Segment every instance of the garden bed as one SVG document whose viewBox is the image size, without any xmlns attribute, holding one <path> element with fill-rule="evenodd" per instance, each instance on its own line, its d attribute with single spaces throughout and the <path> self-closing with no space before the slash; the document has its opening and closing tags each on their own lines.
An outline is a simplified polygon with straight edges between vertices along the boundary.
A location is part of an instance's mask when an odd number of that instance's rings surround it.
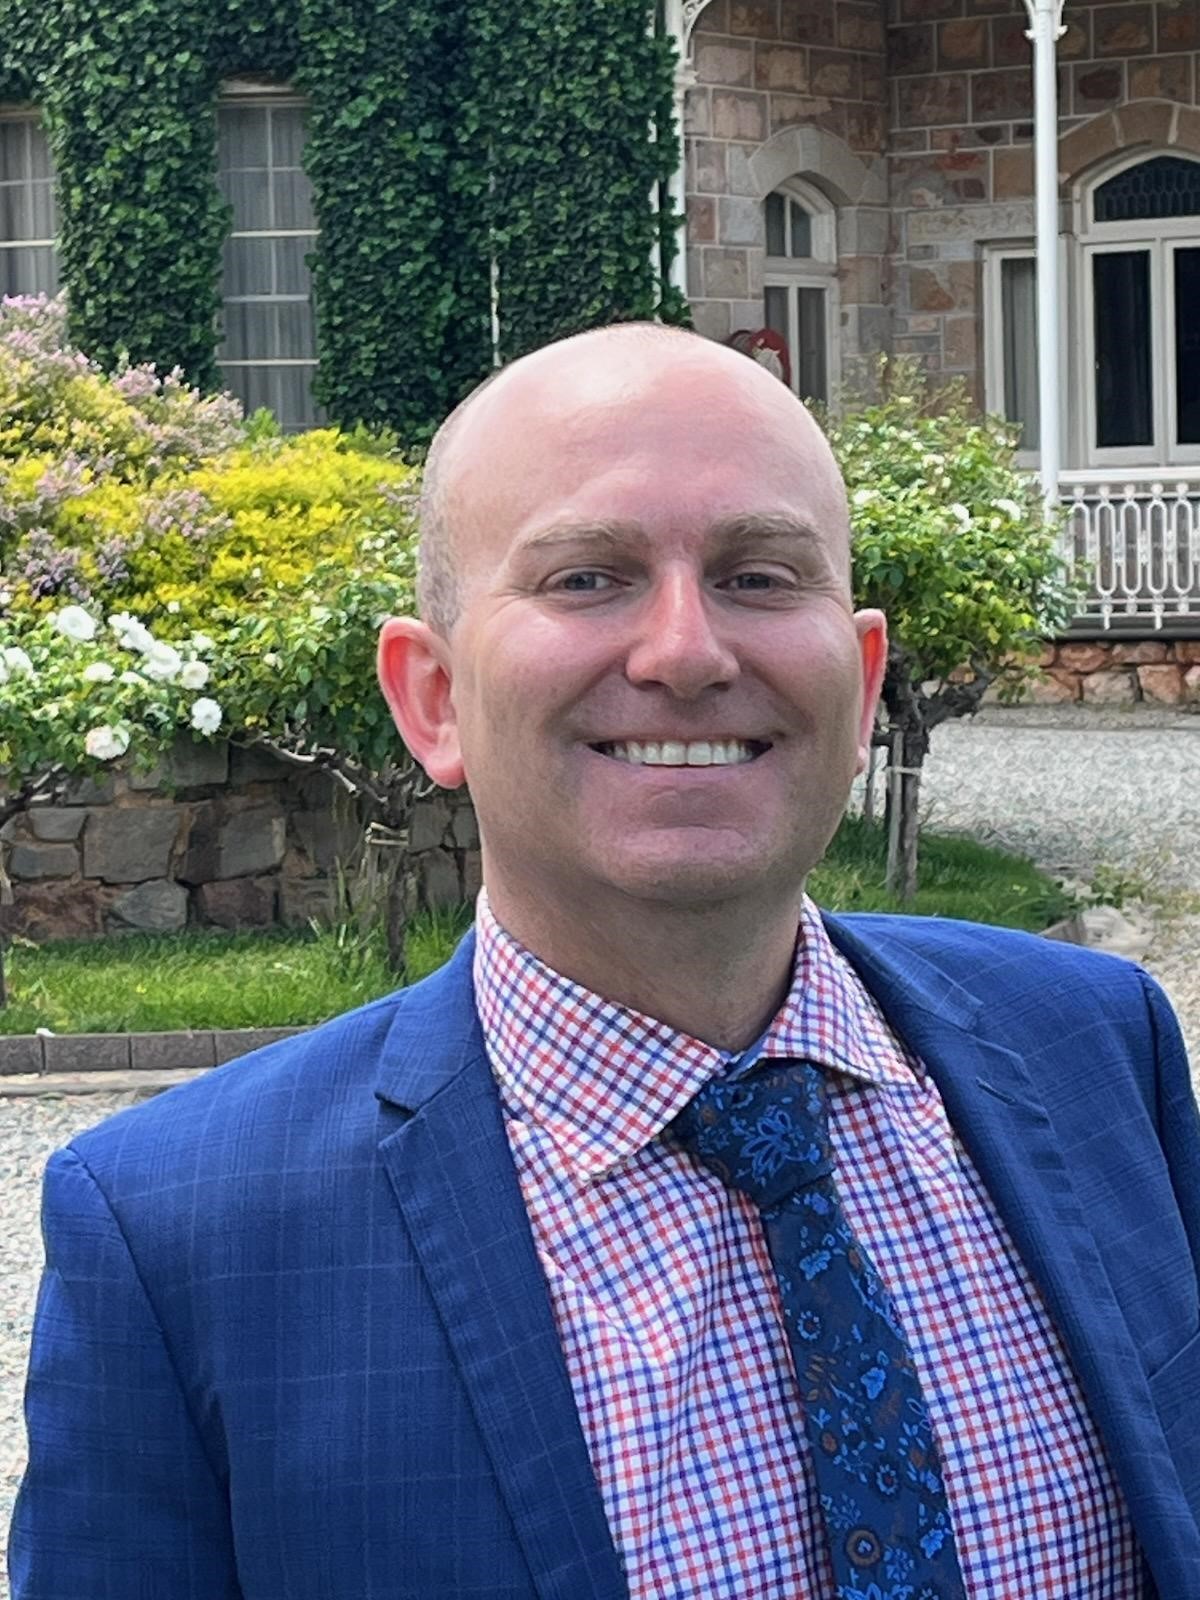
<svg viewBox="0 0 1200 1600">
<path fill-rule="evenodd" d="M 18 942 L 7 954 L 10 1006 L 0 1012 L 0 1073 L 202 1068 L 245 1052 L 272 1036 L 312 1025 L 385 994 L 395 986 L 380 936 L 345 925 L 320 932 L 221 933 L 209 930 L 162 936 L 136 935 L 99 942 L 36 945 Z M 922 838 L 921 885 L 910 910 L 917 914 L 949 916 L 1038 931 L 1070 912 L 1066 898 L 1053 882 L 1024 859 L 957 837 L 929 835 Z M 808 885 L 818 904 L 845 911 L 902 909 L 882 888 L 885 843 L 881 832 L 850 816 Z M 441 965 L 470 921 L 469 909 L 424 915 L 411 926 L 407 943 L 409 977 L 414 981 Z"/>
</svg>

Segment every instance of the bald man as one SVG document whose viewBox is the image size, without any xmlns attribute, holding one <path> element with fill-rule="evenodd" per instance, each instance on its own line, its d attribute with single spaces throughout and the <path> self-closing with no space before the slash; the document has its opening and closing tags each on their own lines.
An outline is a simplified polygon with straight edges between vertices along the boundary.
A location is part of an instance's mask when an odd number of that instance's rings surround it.
<svg viewBox="0 0 1200 1600">
<path fill-rule="evenodd" d="M 437 784 L 472 788 L 486 880 L 472 935 L 438 976 L 121 1115 L 55 1155 L 45 1178 L 46 1252 L 27 1393 L 30 1457 L 9 1546 L 15 1600 L 819 1600 L 1189 1600 L 1200 1593 L 1200 1135 L 1178 1028 L 1159 989 L 1135 965 L 1009 932 L 934 920 L 821 914 L 804 893 L 864 761 L 886 653 L 884 617 L 852 609 L 844 489 L 821 433 L 787 390 L 745 358 L 685 333 L 635 326 L 582 335 L 526 357 L 487 384 L 444 425 L 427 464 L 418 619 L 391 619 L 381 632 L 379 677 L 404 741 Z"/>
</svg>

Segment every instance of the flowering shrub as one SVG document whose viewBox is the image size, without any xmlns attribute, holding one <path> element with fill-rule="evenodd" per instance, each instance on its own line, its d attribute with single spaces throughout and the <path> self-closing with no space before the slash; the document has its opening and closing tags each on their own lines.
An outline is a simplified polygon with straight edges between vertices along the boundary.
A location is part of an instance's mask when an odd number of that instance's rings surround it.
<svg viewBox="0 0 1200 1600">
<path fill-rule="evenodd" d="M 373 657 L 381 618 L 412 606 L 414 470 L 393 457 L 386 441 L 322 430 L 285 440 L 256 424 L 247 429 L 229 398 L 207 399 L 142 367 L 107 376 L 63 343 L 62 307 L 53 301 L 0 301 L 0 387 L 14 402 L 0 432 L 0 784 L 15 805 L 70 773 L 125 756 L 150 762 L 181 730 L 251 742 L 334 767 L 395 817 L 395 775 L 409 769 L 374 680 Z"/>
<path fill-rule="evenodd" d="M 37 786 L 56 771 L 71 772 L 116 759 L 131 751 L 147 761 L 183 727 L 210 736 L 221 730 L 226 715 L 211 689 L 214 640 L 200 633 L 177 634 L 172 643 L 154 636 L 140 620 L 127 613 L 113 613 L 105 621 L 81 605 L 70 604 L 20 630 L 18 645 L 0 622 L 0 767 L 10 793 Z"/>
<path fill-rule="evenodd" d="M 853 543 L 853 581 L 856 604 L 885 610 L 889 625 L 889 653 L 883 691 L 890 749 L 899 756 L 900 838 L 906 864 L 901 882 L 895 862 L 889 862 L 889 884 L 909 896 L 916 888 L 916 839 L 919 775 L 933 728 L 946 719 L 975 712 L 990 684 L 1016 685 L 1028 675 L 1042 641 L 1066 624 L 1075 598 L 1066 581 L 1055 528 L 1047 519 L 1038 485 L 1015 462 L 1016 430 L 1002 419 L 978 413 L 963 391 L 951 388 L 933 392 L 913 364 L 884 363 L 885 400 L 827 423 L 827 433 L 848 485 Z"/>
</svg>

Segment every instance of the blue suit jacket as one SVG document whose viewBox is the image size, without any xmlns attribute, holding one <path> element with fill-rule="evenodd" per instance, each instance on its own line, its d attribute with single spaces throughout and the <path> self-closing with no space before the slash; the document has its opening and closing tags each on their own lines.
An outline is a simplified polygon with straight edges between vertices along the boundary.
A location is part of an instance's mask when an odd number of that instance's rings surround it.
<svg viewBox="0 0 1200 1600">
<path fill-rule="evenodd" d="M 39 1302 L 26 1402 L 32 1451 L 9 1546 L 15 1600 L 619 1600 L 627 1594 L 586 1451 L 475 1017 L 469 941 L 434 978 L 117 1116 L 55 1156 L 47 1170 L 44 1219 L 48 1262 Z M 1158 989 L 1133 965 L 1023 935 L 920 918 L 830 917 L 831 934 L 931 1072 L 1061 1330 L 1117 1471 L 1161 1600 L 1200 1597 L 1200 1132 L 1178 1028 Z"/>
</svg>

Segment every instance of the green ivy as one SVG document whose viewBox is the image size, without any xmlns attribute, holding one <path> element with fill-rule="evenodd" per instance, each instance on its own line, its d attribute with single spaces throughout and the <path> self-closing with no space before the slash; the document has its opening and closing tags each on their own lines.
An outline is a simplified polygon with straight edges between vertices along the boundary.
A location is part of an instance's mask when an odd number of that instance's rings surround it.
<svg viewBox="0 0 1200 1600">
<path fill-rule="evenodd" d="M 311 106 L 306 155 L 321 231 L 313 260 L 319 359 L 317 394 L 332 421 L 391 426 L 408 443 L 421 444 L 456 401 L 494 365 L 558 335 L 622 318 L 687 319 L 686 301 L 662 284 L 654 251 L 668 256 L 675 240 L 669 211 L 658 217 L 650 196 L 663 193 L 677 153 L 670 130 L 673 46 L 653 30 L 647 0 L 185 0 L 0 0 L 0 101 L 32 100 L 42 105 L 58 173 L 62 277 L 70 296 L 73 339 L 97 359 L 178 365 L 201 386 L 215 386 L 221 245 L 230 220 L 216 183 L 215 101 L 223 78 L 246 75 L 293 82 Z M 493 288 L 498 287 L 499 349 L 493 350 Z"/>
</svg>

